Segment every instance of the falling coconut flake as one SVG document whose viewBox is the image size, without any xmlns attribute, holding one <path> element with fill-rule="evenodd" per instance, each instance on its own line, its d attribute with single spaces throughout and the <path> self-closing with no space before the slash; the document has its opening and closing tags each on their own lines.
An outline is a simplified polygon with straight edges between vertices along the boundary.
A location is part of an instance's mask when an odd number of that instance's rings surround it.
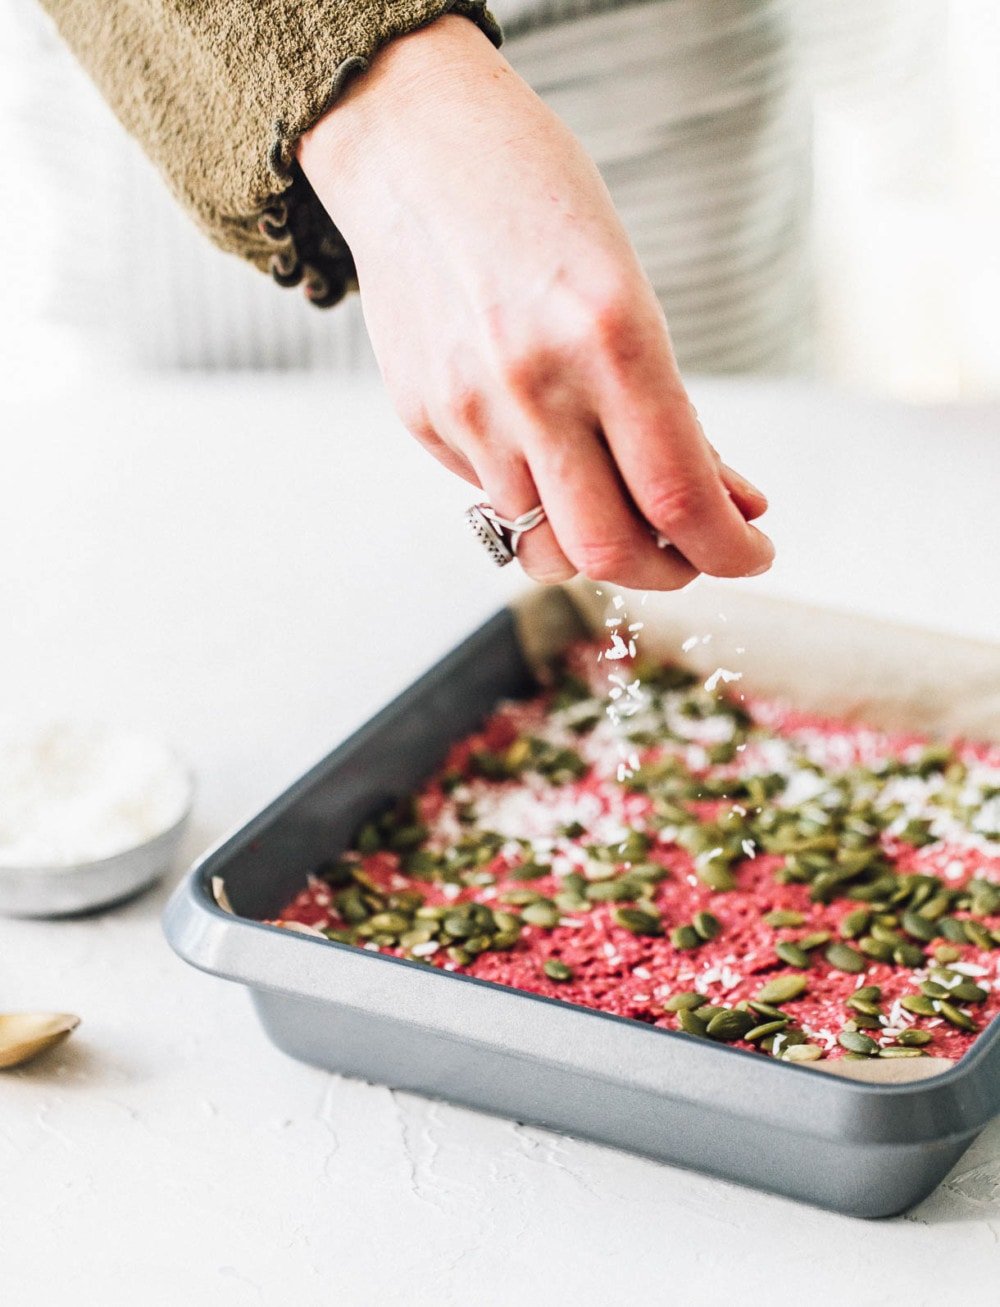
<svg viewBox="0 0 1000 1307">
<path fill-rule="evenodd" d="M 705 690 L 710 693 L 715 691 L 720 682 L 727 683 L 731 683 L 742 679 L 743 673 L 727 669 L 723 667 L 719 667 L 709 677 L 704 684 Z"/>
</svg>

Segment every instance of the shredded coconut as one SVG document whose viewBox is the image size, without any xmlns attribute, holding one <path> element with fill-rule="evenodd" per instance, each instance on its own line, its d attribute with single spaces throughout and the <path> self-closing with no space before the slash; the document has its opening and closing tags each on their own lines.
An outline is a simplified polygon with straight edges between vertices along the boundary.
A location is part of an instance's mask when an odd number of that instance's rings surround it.
<svg viewBox="0 0 1000 1307">
<path fill-rule="evenodd" d="M 164 832 L 180 820 L 190 800 L 190 781 L 168 747 L 144 736 L 102 729 L 53 724 L 43 728 L 0 736 L 0 867 L 70 867 L 106 858 L 135 847 Z"/>
</svg>

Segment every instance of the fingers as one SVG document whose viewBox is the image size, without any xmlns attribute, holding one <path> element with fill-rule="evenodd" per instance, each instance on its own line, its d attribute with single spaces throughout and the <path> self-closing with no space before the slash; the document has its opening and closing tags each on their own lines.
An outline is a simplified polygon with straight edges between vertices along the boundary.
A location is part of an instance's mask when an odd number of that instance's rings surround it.
<svg viewBox="0 0 1000 1307">
<path fill-rule="evenodd" d="M 775 552 L 769 539 L 746 521 L 763 513 L 767 501 L 744 479 L 718 463 L 679 384 L 672 389 L 664 383 L 662 367 L 656 380 L 651 379 L 649 359 L 639 361 L 628 373 L 621 371 L 604 382 L 600 415 L 608 445 L 624 480 L 642 515 L 700 570 L 716 576 L 757 575 L 769 567 Z M 668 355 L 664 366 L 673 366 Z"/>
<path fill-rule="evenodd" d="M 734 503 L 746 521 L 751 521 L 761 516 L 767 511 L 768 501 L 765 495 L 743 476 L 727 465 L 721 463 L 720 472 L 722 481 Z"/>
<path fill-rule="evenodd" d="M 491 505 L 503 517 L 511 520 L 543 502 L 527 465 L 520 455 L 486 451 L 479 458 L 478 473 Z M 534 580 L 547 584 L 568 580 L 576 574 L 577 569 L 562 551 L 550 521 L 546 520 L 522 535 L 517 550 L 517 561 Z"/>
<path fill-rule="evenodd" d="M 658 548 L 647 524 L 637 517 L 606 448 L 596 434 L 581 427 L 575 433 L 542 428 L 526 433 L 524 443 L 530 471 L 559 546 L 574 568 L 592 580 L 611 581 L 634 589 L 669 590 L 681 588 L 697 575 L 697 570 L 674 550 Z"/>
<path fill-rule="evenodd" d="M 410 429 L 415 438 L 448 470 L 475 486 L 480 487 L 481 482 L 472 464 L 464 454 L 451 446 L 439 436 L 434 427 L 429 422 L 411 422 Z"/>
</svg>

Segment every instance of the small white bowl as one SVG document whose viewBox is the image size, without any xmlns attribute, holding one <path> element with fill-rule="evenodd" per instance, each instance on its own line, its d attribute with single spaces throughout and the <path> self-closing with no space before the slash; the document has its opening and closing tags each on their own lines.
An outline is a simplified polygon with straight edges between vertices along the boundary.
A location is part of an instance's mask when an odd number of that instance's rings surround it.
<svg viewBox="0 0 1000 1307">
<path fill-rule="evenodd" d="M 168 827 L 149 839 L 101 859 L 68 865 L 34 864 L 28 866 L 0 865 L 0 915 L 28 918 L 43 918 L 75 915 L 116 904 L 136 895 L 164 876 L 173 866 L 190 818 L 195 788 L 192 774 L 177 763 L 187 785 L 187 797 L 179 817 Z"/>
</svg>

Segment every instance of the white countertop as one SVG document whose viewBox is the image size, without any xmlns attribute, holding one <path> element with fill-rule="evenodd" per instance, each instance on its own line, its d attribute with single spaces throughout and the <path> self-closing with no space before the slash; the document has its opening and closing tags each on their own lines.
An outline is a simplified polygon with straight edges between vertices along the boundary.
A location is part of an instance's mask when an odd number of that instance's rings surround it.
<svg viewBox="0 0 1000 1307">
<path fill-rule="evenodd" d="M 61 923 L 0 921 L 0 1008 L 77 1010 L 84 1022 L 70 1042 L 46 1060 L 0 1077 L 0 1283 L 8 1303 L 125 1307 L 356 1304 L 706 1304 L 933 1304 L 978 1301 L 995 1285 L 1000 1225 L 1000 1124 L 988 1129 L 932 1198 L 902 1219 L 867 1224 L 542 1131 L 337 1077 L 289 1060 L 269 1046 L 241 989 L 195 972 L 171 955 L 159 931 L 166 886 L 109 915 Z M 269 798 L 503 601 L 519 579 L 493 571 L 459 518 L 470 496 L 402 434 L 375 391 L 292 377 L 73 389 L 0 406 L 0 561 L 2 706 L 23 712 L 104 717 L 168 734 L 196 769 L 201 790 L 187 851 L 192 856 Z M 718 382 L 693 387 L 706 426 L 725 456 L 769 492 L 779 563 L 760 589 L 999 640 L 1000 409 L 917 411 L 798 387 Z"/>
</svg>

